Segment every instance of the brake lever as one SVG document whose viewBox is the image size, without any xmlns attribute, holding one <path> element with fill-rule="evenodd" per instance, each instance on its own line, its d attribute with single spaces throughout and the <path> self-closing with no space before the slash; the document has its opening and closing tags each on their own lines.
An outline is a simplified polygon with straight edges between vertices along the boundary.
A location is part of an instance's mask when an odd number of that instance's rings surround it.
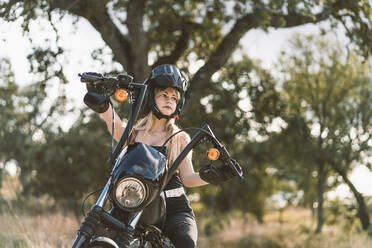
<svg viewBox="0 0 372 248">
<path fill-rule="evenodd" d="M 230 156 L 225 146 L 221 145 L 220 144 L 218 150 L 220 150 L 220 156 L 223 163 L 232 169 L 233 172 L 241 179 L 243 179 L 243 174 L 242 169 L 238 162 L 230 157 Z M 234 164 L 233 162 L 234 160 Z"/>
<path fill-rule="evenodd" d="M 101 76 L 97 76 L 89 74 L 85 72 L 83 74 L 79 73 L 78 76 L 80 77 L 80 81 L 84 83 L 92 83 L 98 81 L 102 81 L 103 79 L 103 77 Z"/>
<path fill-rule="evenodd" d="M 80 76 L 80 81 L 84 83 L 93 83 L 97 84 L 102 83 L 110 83 L 114 85 L 115 87 L 115 88 L 120 85 L 118 84 L 120 83 L 119 79 L 114 77 L 110 77 L 96 76 L 89 73 L 84 72 L 83 74 L 79 73 L 78 76 Z"/>
<path fill-rule="evenodd" d="M 234 159 L 230 159 L 231 168 L 234 168 L 234 171 L 240 179 L 243 179 L 244 178 L 242 169 L 239 163 Z"/>
</svg>

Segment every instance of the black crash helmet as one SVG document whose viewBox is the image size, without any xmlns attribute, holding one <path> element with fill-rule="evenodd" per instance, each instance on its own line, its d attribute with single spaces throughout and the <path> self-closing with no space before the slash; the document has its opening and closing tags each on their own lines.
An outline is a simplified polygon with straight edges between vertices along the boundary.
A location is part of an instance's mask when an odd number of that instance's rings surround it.
<svg viewBox="0 0 372 248">
<path fill-rule="evenodd" d="M 187 86 L 187 80 L 177 67 L 169 64 L 166 64 L 155 67 L 152 71 L 150 75 L 145 82 L 149 88 L 147 92 L 147 104 L 145 113 L 151 110 L 158 119 L 164 118 L 167 119 L 174 118 L 178 118 L 182 111 L 183 106 L 185 101 L 184 96 Z M 155 103 L 155 88 L 165 88 L 167 87 L 172 87 L 178 90 L 180 94 L 180 98 L 174 113 L 168 116 L 161 113 L 157 107 Z"/>
</svg>

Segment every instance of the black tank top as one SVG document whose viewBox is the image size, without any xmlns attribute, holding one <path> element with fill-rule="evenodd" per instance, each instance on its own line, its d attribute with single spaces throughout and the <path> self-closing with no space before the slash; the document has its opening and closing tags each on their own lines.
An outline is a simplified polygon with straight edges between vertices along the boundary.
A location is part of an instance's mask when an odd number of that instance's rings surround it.
<svg viewBox="0 0 372 248">
<path fill-rule="evenodd" d="M 180 196 L 176 197 L 169 197 L 171 198 L 166 197 L 166 214 L 169 215 L 176 213 L 183 212 L 188 212 L 192 211 L 192 209 L 189 201 L 185 193 Z M 183 185 L 178 173 L 175 173 L 165 187 L 164 191 L 170 190 L 178 188 L 183 188 Z M 166 156 L 165 151 L 164 147 L 160 146 L 151 146 L 161 152 Z"/>
</svg>

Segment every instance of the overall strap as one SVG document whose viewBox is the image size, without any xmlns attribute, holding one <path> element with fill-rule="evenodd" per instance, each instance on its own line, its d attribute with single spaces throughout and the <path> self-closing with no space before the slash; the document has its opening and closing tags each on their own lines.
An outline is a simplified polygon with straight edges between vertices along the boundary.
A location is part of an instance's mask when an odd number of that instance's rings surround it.
<svg viewBox="0 0 372 248">
<path fill-rule="evenodd" d="M 129 136 L 128 142 L 129 144 L 127 145 L 134 143 L 135 141 L 136 136 L 138 135 L 138 131 L 133 129 Z"/>
</svg>

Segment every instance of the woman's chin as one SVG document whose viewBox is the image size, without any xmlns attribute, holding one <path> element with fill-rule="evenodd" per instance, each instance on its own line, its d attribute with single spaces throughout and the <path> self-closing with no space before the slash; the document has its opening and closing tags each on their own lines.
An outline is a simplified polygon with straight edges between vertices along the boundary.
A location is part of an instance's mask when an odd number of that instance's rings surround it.
<svg viewBox="0 0 372 248">
<path fill-rule="evenodd" d="M 174 111 L 170 110 L 172 109 L 166 108 L 162 108 L 164 109 L 160 109 L 160 112 L 164 115 L 169 115 L 173 114 Z"/>
<path fill-rule="evenodd" d="M 163 115 L 167 115 L 168 116 L 172 114 L 174 112 L 168 111 L 162 111 L 161 112 Z"/>
</svg>

